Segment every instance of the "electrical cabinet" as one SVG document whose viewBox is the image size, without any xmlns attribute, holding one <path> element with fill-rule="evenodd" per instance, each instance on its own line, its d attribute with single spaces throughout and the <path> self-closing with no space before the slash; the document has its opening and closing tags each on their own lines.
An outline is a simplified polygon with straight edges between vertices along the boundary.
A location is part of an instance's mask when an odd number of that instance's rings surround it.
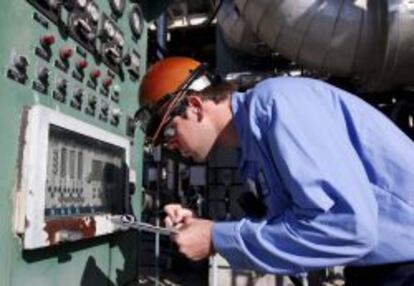
<svg viewBox="0 0 414 286">
<path fill-rule="evenodd" d="M 112 223 L 111 216 L 130 212 L 140 217 L 140 200 L 142 157 L 142 135 L 134 130 L 133 115 L 138 107 L 137 98 L 141 76 L 145 71 L 148 21 L 144 14 L 154 14 L 150 4 L 161 1 L 100 0 L 20 0 L 16 1 L 2 1 L 0 23 L 0 65 L 2 72 L 0 79 L 0 258 L 0 285 L 123 285 L 135 278 L 137 273 L 136 245 L 140 234 L 130 231 L 121 231 Z"/>
</svg>

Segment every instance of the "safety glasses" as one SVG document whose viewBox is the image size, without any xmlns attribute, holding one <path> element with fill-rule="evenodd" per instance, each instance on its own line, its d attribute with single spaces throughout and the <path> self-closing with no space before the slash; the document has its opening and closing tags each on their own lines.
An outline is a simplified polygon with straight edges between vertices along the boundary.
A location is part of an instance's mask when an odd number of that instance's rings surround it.
<svg viewBox="0 0 414 286">
<path fill-rule="evenodd" d="M 163 129 L 170 124 L 173 118 L 178 115 L 183 115 L 187 106 L 187 102 L 185 99 L 188 94 L 188 91 L 192 89 L 197 89 L 196 84 L 200 84 L 200 78 L 206 74 L 207 68 L 207 64 L 200 64 L 191 74 L 186 80 L 174 93 L 168 94 L 161 99 L 157 104 L 151 106 L 149 105 L 142 106 L 135 114 L 134 120 L 136 125 L 145 135 L 147 142 L 157 146 L 161 141 L 165 141 Z M 206 83 L 204 82 L 201 86 L 207 86 L 210 82 Z"/>
</svg>

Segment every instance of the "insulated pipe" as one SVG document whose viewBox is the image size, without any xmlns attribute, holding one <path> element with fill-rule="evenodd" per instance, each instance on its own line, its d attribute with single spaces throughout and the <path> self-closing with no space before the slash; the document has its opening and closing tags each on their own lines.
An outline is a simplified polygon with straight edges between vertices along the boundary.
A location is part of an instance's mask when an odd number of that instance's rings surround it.
<svg viewBox="0 0 414 286">
<path fill-rule="evenodd" d="M 255 55 L 263 55 L 261 56 L 269 55 L 271 52 L 267 45 L 262 42 L 250 29 L 246 24 L 245 20 L 240 16 L 238 9 L 235 4 L 232 0 L 223 0 L 223 1 L 217 15 L 217 20 L 222 28 L 222 32 L 224 33 L 224 37 L 227 44 L 230 48 L 238 50 L 248 54 Z"/>
<path fill-rule="evenodd" d="M 414 0 L 390 0 L 386 1 L 362 0 L 234 0 L 242 18 L 253 33 L 273 50 L 300 64 L 306 68 L 345 77 L 353 76 L 362 80 L 363 88 L 367 90 L 379 90 L 402 85 L 414 85 Z"/>
</svg>

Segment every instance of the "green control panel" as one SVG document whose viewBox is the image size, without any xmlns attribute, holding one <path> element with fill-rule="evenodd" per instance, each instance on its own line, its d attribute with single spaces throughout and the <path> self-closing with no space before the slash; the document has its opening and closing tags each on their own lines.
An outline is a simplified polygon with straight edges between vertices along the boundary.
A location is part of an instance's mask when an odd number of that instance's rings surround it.
<svg viewBox="0 0 414 286">
<path fill-rule="evenodd" d="M 136 275 L 137 257 L 135 247 L 139 234 L 122 231 L 111 223 L 112 216 L 127 213 L 140 217 L 140 196 L 142 153 L 142 135 L 135 131 L 133 116 L 138 107 L 137 98 L 141 77 L 145 71 L 148 23 L 144 16 L 144 1 L 118 0 L 18 0 L 1 3 L 0 32 L 0 66 L 2 70 L 0 102 L 0 228 L 0 250 L 1 256 L 0 285 L 117 285 L 121 285 Z"/>
</svg>

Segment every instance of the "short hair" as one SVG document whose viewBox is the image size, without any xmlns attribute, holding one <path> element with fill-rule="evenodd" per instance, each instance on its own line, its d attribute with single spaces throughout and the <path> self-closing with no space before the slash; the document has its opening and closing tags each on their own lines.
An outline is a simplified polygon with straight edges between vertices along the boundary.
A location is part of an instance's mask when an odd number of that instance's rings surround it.
<svg viewBox="0 0 414 286">
<path fill-rule="evenodd" d="M 207 87 L 200 91 L 192 91 L 192 94 L 200 97 L 203 101 L 208 100 L 210 100 L 216 103 L 216 104 L 221 102 L 231 96 L 231 94 L 237 90 L 237 88 L 235 84 L 229 81 L 225 81 L 215 84 L 213 84 Z"/>
</svg>

